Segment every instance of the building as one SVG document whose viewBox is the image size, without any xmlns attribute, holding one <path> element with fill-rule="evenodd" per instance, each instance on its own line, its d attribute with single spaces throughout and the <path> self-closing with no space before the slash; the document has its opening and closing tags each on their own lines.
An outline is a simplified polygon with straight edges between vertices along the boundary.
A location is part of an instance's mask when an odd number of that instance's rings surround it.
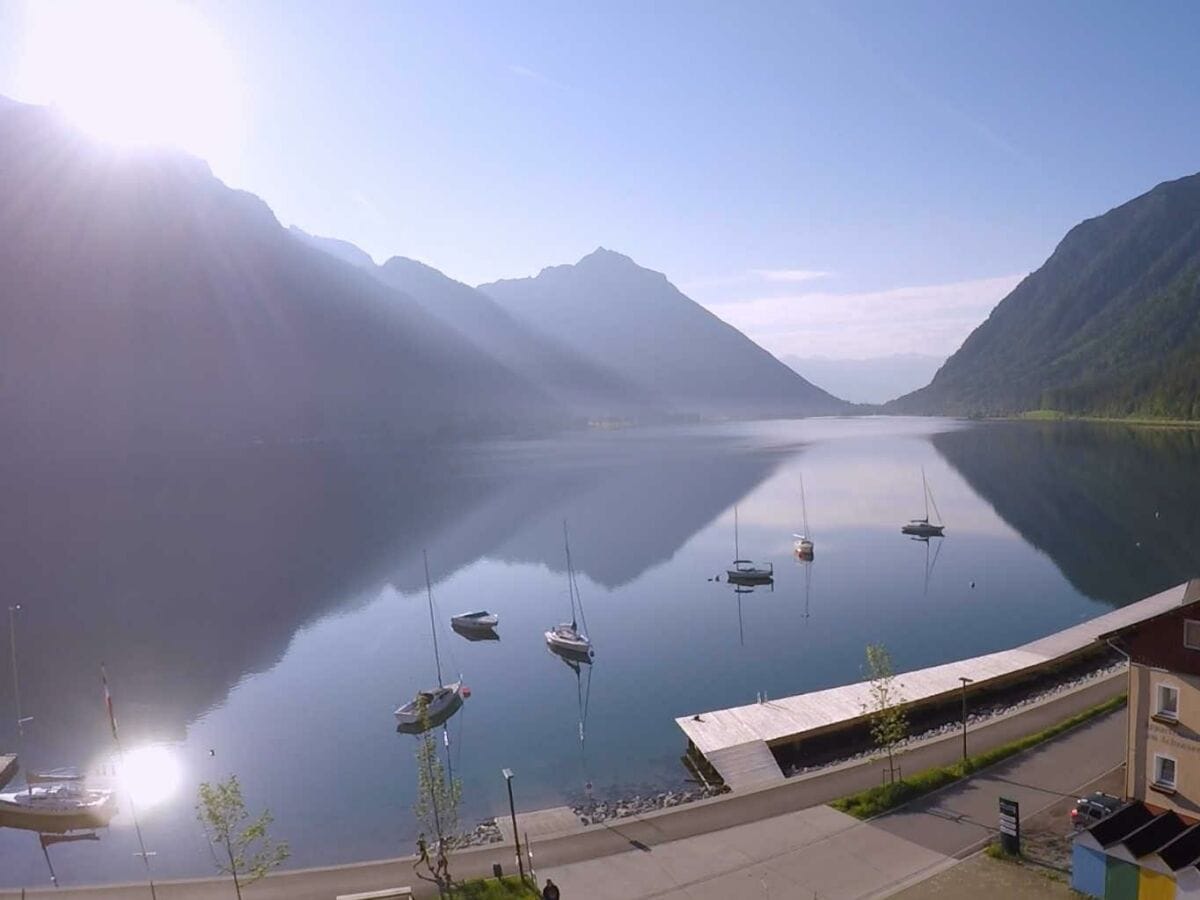
<svg viewBox="0 0 1200 900">
<path fill-rule="evenodd" d="M 1125 804 L 1120 810 L 1078 835 L 1074 843 L 1072 887 L 1085 894 L 1107 900 L 1200 900 L 1200 578 L 1189 581 L 1179 606 L 1100 637 L 1129 658 Z"/>
</svg>

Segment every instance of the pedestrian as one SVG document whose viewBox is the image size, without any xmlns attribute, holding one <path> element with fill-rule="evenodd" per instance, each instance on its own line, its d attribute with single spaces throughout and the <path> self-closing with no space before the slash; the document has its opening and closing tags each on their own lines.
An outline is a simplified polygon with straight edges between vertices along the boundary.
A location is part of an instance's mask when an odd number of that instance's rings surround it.
<svg viewBox="0 0 1200 900">
<path fill-rule="evenodd" d="M 554 884 L 552 880 L 547 878 L 546 882 L 541 894 L 543 900 L 560 900 L 560 892 L 558 886 Z"/>
</svg>

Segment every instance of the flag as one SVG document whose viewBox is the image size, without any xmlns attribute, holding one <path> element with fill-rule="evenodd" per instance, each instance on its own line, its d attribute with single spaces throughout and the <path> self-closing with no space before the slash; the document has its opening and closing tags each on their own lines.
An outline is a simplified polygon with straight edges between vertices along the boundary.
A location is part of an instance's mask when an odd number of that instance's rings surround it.
<svg viewBox="0 0 1200 900">
<path fill-rule="evenodd" d="M 118 730 L 115 718 L 112 699 L 109 687 L 105 668 L 103 664 L 101 666 L 101 674 L 104 691 L 106 707 L 114 740 L 118 740 Z"/>
</svg>

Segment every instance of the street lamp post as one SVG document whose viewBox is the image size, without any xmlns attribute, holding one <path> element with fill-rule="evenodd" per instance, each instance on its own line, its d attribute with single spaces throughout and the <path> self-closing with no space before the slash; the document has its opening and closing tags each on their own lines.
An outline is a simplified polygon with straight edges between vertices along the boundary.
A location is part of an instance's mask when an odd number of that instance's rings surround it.
<svg viewBox="0 0 1200 900">
<path fill-rule="evenodd" d="M 973 679 L 966 677 L 960 676 L 961 688 L 962 718 L 962 757 L 965 762 L 968 756 L 967 745 L 967 699 L 966 688 L 969 683 L 973 683 Z"/>
<path fill-rule="evenodd" d="M 525 875 L 519 835 L 515 813 L 515 808 L 513 796 L 512 780 L 514 776 L 513 770 L 505 767 L 502 772 L 507 784 L 510 812 L 514 837 L 517 862 L 522 883 L 525 883 Z"/>
</svg>

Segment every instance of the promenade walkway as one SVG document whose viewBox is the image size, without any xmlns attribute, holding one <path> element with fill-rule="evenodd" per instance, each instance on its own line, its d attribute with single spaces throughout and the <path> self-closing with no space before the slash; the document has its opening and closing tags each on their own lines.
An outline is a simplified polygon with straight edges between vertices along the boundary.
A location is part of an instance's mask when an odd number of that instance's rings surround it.
<svg viewBox="0 0 1200 900">
<path fill-rule="evenodd" d="M 1001 795 L 1019 801 L 1025 819 L 1093 781 L 1123 762 L 1125 714 L 1120 710 L 885 816 L 864 823 L 822 806 L 640 850 L 539 871 L 539 879 L 552 878 L 562 889 L 562 897 L 595 900 L 633 900 L 650 897 L 665 900 L 726 900 L 730 898 L 813 898 L 844 900 L 883 896 L 937 873 L 990 841 L 997 833 L 998 799 Z"/>
</svg>

